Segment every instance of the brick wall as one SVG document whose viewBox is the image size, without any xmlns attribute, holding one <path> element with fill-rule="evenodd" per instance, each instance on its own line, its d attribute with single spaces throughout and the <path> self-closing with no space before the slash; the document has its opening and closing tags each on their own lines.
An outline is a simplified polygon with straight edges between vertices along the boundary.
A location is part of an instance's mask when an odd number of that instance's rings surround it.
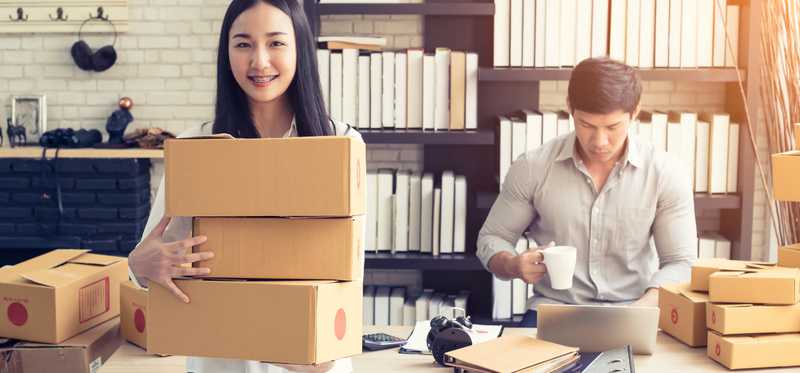
<svg viewBox="0 0 800 373">
<path fill-rule="evenodd" d="M 105 253 L 125 255 L 134 247 L 144 228 L 150 208 L 150 164 L 149 160 L 125 159 L 60 159 L 56 161 L 45 161 L 30 159 L 7 159 L 0 159 L 0 249 L 34 250 L 61 247 L 86 248 Z M 61 189 L 61 203 L 64 208 L 59 211 L 57 187 Z"/>
<path fill-rule="evenodd" d="M 70 60 L 69 49 L 75 40 L 74 35 L 0 35 L 0 97 L 28 93 L 47 94 L 49 127 L 97 128 L 102 129 L 109 114 L 115 109 L 119 96 L 131 96 L 135 103 L 133 113 L 136 119 L 131 128 L 155 126 L 178 132 L 212 118 L 217 35 L 228 0 L 129 0 L 130 32 L 120 35 L 117 45 L 119 56 L 117 65 L 104 73 L 90 73 L 79 70 Z M 423 17 L 404 15 L 339 15 L 322 17 L 322 34 L 385 35 L 390 48 L 422 47 Z M 720 84 L 649 82 L 645 84 L 644 104 L 646 108 L 693 108 L 697 110 L 724 106 L 724 92 Z M 369 168 L 390 167 L 420 170 L 423 158 L 421 147 L 413 145 L 369 145 L 368 151 Z M 542 82 L 541 104 L 547 108 L 563 108 L 566 82 Z M 754 217 L 754 252 L 760 253 L 767 241 L 764 215 Z M 94 47 L 111 42 L 111 35 L 94 35 L 86 39 Z M 0 108 L 0 118 L 5 118 L 10 111 L 9 101 L 5 98 Z M 757 212 L 765 210 L 765 197 L 756 195 Z M 161 177 L 160 166 L 156 161 L 152 179 L 155 185 Z"/>
</svg>

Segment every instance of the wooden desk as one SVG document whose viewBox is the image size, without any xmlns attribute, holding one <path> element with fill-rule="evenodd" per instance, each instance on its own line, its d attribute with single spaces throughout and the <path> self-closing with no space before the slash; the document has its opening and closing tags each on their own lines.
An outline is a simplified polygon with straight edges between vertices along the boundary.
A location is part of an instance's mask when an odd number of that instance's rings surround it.
<svg viewBox="0 0 800 373">
<path fill-rule="evenodd" d="M 656 353 L 650 356 L 635 356 L 635 368 L 637 372 L 681 372 L 685 373 L 702 372 L 729 372 L 726 368 L 707 357 L 705 348 L 689 348 L 666 334 L 658 333 Z M 364 353 L 353 358 L 355 372 L 399 372 L 420 373 L 433 372 L 450 373 L 452 369 L 440 367 L 433 362 L 433 357 L 428 355 L 415 355 L 399 354 L 395 348 L 381 351 Z M 99 373 L 136 373 L 140 372 L 163 373 L 184 373 L 185 357 L 176 356 L 166 357 L 158 357 L 146 354 L 143 350 L 129 343 L 125 343 L 99 371 Z M 380 331 L 399 336 L 408 336 L 412 327 L 365 327 L 365 334 Z M 513 328 L 506 328 L 503 334 L 518 334 L 535 333 L 535 329 Z M 758 370 L 759 373 L 784 372 L 797 371 L 797 367 L 791 368 Z"/>
</svg>

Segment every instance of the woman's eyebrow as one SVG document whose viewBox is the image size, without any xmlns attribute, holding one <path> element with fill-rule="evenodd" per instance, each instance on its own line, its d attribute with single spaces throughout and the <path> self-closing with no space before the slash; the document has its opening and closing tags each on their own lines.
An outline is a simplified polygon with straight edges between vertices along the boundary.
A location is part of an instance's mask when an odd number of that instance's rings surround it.
<svg viewBox="0 0 800 373">
<path fill-rule="evenodd" d="M 285 32 L 275 31 L 273 32 L 269 32 L 264 34 L 268 37 L 272 37 L 282 35 L 287 35 L 289 34 Z M 238 33 L 234 35 L 233 34 L 232 38 L 251 38 L 250 34 L 246 33 Z"/>
</svg>

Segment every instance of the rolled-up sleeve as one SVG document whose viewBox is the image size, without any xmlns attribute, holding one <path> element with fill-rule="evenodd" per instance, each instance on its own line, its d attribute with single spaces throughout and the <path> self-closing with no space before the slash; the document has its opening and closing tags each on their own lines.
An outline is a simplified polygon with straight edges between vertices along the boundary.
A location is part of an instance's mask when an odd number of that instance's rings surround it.
<svg viewBox="0 0 800 373">
<path fill-rule="evenodd" d="M 652 277 L 648 285 L 650 287 L 659 287 L 664 284 L 689 282 L 691 266 L 696 257 L 697 238 L 696 221 L 694 207 L 694 197 L 687 174 L 677 167 L 668 167 L 668 177 L 664 177 L 662 191 L 658 198 L 656 215 L 653 226 L 653 235 L 659 259 L 659 269 Z"/>
<path fill-rule="evenodd" d="M 505 251 L 516 255 L 515 244 L 521 235 L 535 217 L 535 211 L 531 196 L 534 187 L 528 159 L 523 155 L 513 163 L 507 174 L 500 193 L 479 233 L 477 244 L 477 256 L 487 270 L 490 259 L 499 252 Z"/>
</svg>

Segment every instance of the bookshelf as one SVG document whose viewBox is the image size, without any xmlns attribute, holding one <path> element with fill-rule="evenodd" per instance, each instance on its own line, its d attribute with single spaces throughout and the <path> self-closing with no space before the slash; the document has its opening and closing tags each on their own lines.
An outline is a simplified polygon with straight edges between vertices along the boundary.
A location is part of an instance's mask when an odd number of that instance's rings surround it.
<svg viewBox="0 0 800 373">
<path fill-rule="evenodd" d="M 489 0 L 430 0 L 421 4 L 318 4 L 313 0 L 305 0 L 305 9 L 315 34 L 319 34 L 320 15 L 337 14 L 412 14 L 424 16 L 424 49 L 428 52 L 440 47 L 477 52 L 479 56 L 478 132 L 472 133 L 457 133 L 361 131 L 368 143 L 421 144 L 425 152 L 424 169 L 438 174 L 447 169 L 466 176 L 469 184 L 467 230 L 467 252 L 464 256 L 435 258 L 409 254 L 394 256 L 386 254 L 367 254 L 366 268 L 423 270 L 423 286 L 446 290 L 463 288 L 471 291 L 470 312 L 480 320 L 491 319 L 491 276 L 483 269 L 475 256 L 477 235 L 499 190 L 497 150 L 494 134 L 497 125 L 496 116 L 524 108 L 539 109 L 539 82 L 543 80 L 569 80 L 570 68 L 493 68 L 493 2 Z M 739 148 L 738 193 L 731 195 L 712 195 L 700 193 L 695 195 L 695 208 L 698 218 L 707 210 L 719 211 L 719 219 L 709 224 L 698 219 L 698 230 L 714 229 L 733 242 L 731 253 L 733 259 L 750 259 L 751 253 L 755 180 L 755 157 L 750 146 L 751 140 L 743 103 L 748 102 L 753 118 L 758 118 L 759 107 L 760 9 L 763 0 L 728 0 L 728 4 L 740 5 L 738 58 L 740 71 L 731 68 L 659 69 L 643 69 L 639 71 L 644 81 L 718 82 L 725 85 L 726 95 L 725 109 L 731 116 L 731 121 L 741 124 Z M 739 95 L 738 73 L 744 81 L 745 98 Z"/>
</svg>

